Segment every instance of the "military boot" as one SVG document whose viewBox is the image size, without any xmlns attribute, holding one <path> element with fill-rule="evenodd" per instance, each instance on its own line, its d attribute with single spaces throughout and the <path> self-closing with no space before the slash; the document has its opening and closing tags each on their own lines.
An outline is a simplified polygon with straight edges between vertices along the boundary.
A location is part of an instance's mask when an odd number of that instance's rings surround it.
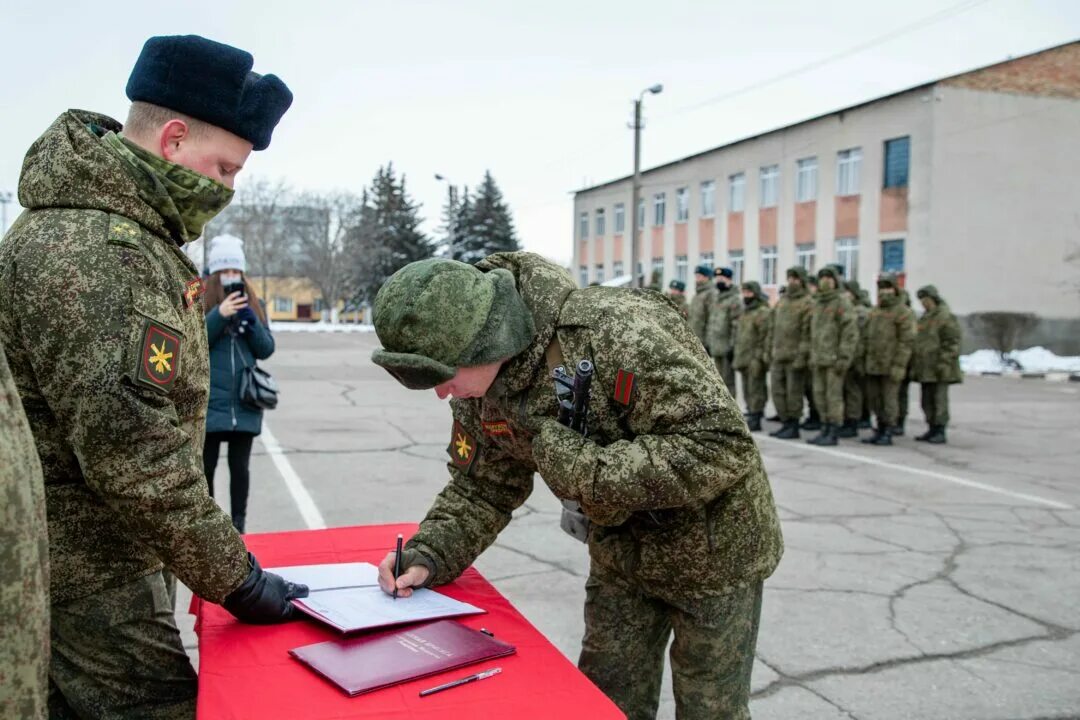
<svg viewBox="0 0 1080 720">
<path fill-rule="evenodd" d="M 805 430 L 820 430 L 822 426 L 820 422 L 820 418 L 818 414 L 815 410 L 811 409 L 810 413 L 807 419 L 800 427 Z"/>
<path fill-rule="evenodd" d="M 873 429 L 873 434 L 869 437 L 863 438 L 859 441 L 864 444 L 878 444 L 879 438 L 886 432 L 883 426 L 879 424 L 879 426 Z"/>
<path fill-rule="evenodd" d="M 770 422 L 782 422 L 782 421 L 781 417 L 777 414 L 773 415 L 764 419 Z"/>
<path fill-rule="evenodd" d="M 823 427 L 823 434 L 816 444 L 820 446 L 834 446 L 838 444 L 837 434 L 838 426 L 837 424 L 829 423 L 825 423 Z"/>
<path fill-rule="evenodd" d="M 928 441 L 930 437 L 934 434 L 934 430 L 935 426 L 929 425 L 927 431 L 920 435 L 914 437 L 915 441 Z"/>
<path fill-rule="evenodd" d="M 926 442 L 933 444 L 944 444 L 947 442 L 945 430 L 945 425 L 936 425 L 931 427 L 932 434 L 927 438 Z"/>
<path fill-rule="evenodd" d="M 770 434 L 778 439 L 800 439 L 799 424 L 797 420 L 788 420 L 790 421 L 785 421 L 781 429 Z"/>
<path fill-rule="evenodd" d="M 820 445 L 830 433 L 830 425 L 826 423 L 821 425 L 818 435 L 807 440 L 808 444 Z M 805 424 L 803 426 L 805 429 Z"/>
<path fill-rule="evenodd" d="M 905 431 L 905 419 L 901 419 L 891 430 L 891 434 L 898 436 L 903 436 Z"/>
<path fill-rule="evenodd" d="M 884 427 L 878 436 L 874 439 L 873 444 L 880 446 L 889 446 L 893 445 L 892 438 L 894 428 Z"/>
<path fill-rule="evenodd" d="M 853 438 L 858 437 L 857 424 L 857 420 L 853 419 L 847 419 L 836 431 L 836 437 L 841 438 Z"/>
<path fill-rule="evenodd" d="M 751 432 L 760 432 L 762 428 L 761 422 L 763 414 L 761 413 L 750 413 L 747 420 L 748 427 Z"/>
</svg>

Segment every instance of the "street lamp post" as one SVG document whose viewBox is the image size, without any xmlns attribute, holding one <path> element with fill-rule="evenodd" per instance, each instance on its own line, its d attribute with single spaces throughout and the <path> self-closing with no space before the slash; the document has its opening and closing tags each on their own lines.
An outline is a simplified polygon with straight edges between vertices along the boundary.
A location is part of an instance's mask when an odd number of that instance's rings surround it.
<svg viewBox="0 0 1080 720">
<path fill-rule="evenodd" d="M 9 191 L 0 191 L 0 237 L 2 237 L 6 231 L 7 227 L 7 205 L 13 200 L 13 194 Z"/>
<path fill-rule="evenodd" d="M 457 199 L 456 188 L 450 180 L 442 174 L 436 173 L 433 177 L 438 181 L 446 183 L 448 190 L 448 206 L 450 213 L 447 219 L 447 232 L 449 236 L 449 242 L 447 248 L 447 254 L 453 260 L 453 243 L 456 237 L 456 221 L 455 216 Z"/>
<path fill-rule="evenodd" d="M 642 230 L 639 226 L 639 213 L 638 209 L 641 199 L 641 178 L 640 165 L 642 121 L 641 114 L 643 100 L 645 93 L 658 94 L 663 90 L 662 84 L 655 84 L 641 92 L 634 102 L 634 167 L 632 187 L 631 258 L 631 279 L 630 287 L 641 287 L 641 277 L 643 273 L 637 272 L 640 259 L 638 234 Z"/>
</svg>

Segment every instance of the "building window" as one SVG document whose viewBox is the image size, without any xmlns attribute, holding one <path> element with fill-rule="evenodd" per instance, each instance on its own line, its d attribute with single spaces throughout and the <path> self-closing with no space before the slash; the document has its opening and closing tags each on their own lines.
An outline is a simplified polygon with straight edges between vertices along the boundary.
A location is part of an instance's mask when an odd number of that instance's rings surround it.
<svg viewBox="0 0 1080 720">
<path fill-rule="evenodd" d="M 776 206 L 778 199 L 779 169 L 779 165 L 772 165 L 760 168 L 760 190 L 759 207 L 763 208 L 767 208 Z"/>
<path fill-rule="evenodd" d="M 777 279 L 778 250 L 776 246 L 761 248 L 762 276 L 761 284 L 768 286 L 777 285 Z"/>
<path fill-rule="evenodd" d="M 579 232 L 579 236 L 583 239 L 588 237 L 588 212 L 580 212 Z"/>
<path fill-rule="evenodd" d="M 844 269 L 844 279 L 849 280 L 857 277 L 858 269 L 858 238 L 838 238 L 836 241 L 836 253 L 837 261 Z"/>
<path fill-rule="evenodd" d="M 638 204 L 637 212 L 638 228 L 640 231 L 645 225 L 645 199 L 640 197 Z"/>
<path fill-rule="evenodd" d="M 623 277 L 624 267 L 622 261 L 613 261 L 613 278 Z"/>
<path fill-rule="evenodd" d="M 796 246 L 796 260 L 797 264 L 806 270 L 808 274 L 814 274 L 816 271 L 816 246 L 813 244 L 801 244 Z"/>
<path fill-rule="evenodd" d="M 837 187 L 836 194 L 842 196 L 859 195 L 859 182 L 861 159 L 861 148 L 852 148 L 838 152 L 837 158 Z"/>
<path fill-rule="evenodd" d="M 710 180 L 701 183 L 700 189 L 701 195 L 701 217 L 713 217 L 715 214 L 715 181 Z"/>
<path fill-rule="evenodd" d="M 580 287 L 585 287 L 589 284 L 588 273 L 588 267 L 585 265 L 581 265 L 579 268 L 579 281 Z"/>
<path fill-rule="evenodd" d="M 904 271 L 904 239 L 895 239 L 891 240 L 882 241 L 882 250 L 881 255 L 882 261 L 881 268 L 882 272 L 900 273 Z"/>
<path fill-rule="evenodd" d="M 675 257 L 675 278 L 683 282 L 687 282 L 688 276 L 688 257 L 685 255 L 680 255 Z"/>
<path fill-rule="evenodd" d="M 616 234 L 625 232 L 625 208 L 624 204 L 620 203 L 614 206 L 614 231 Z"/>
<path fill-rule="evenodd" d="M 736 286 L 741 285 L 743 280 L 744 258 L 744 253 L 741 251 L 729 251 L 729 259 L 730 265 L 733 271 L 733 281 Z"/>
<path fill-rule="evenodd" d="M 699 257 L 699 264 L 709 266 L 707 267 L 714 268 L 714 253 L 709 252 L 707 253 L 701 253 Z"/>
<path fill-rule="evenodd" d="M 596 237 L 600 237 L 604 236 L 606 230 L 605 225 L 605 210 L 603 208 L 595 210 L 595 233 Z"/>
<path fill-rule="evenodd" d="M 689 203 L 688 188 L 684 187 L 676 190 L 677 217 L 676 222 L 687 222 L 689 214 Z"/>
<path fill-rule="evenodd" d="M 662 226 L 665 224 L 666 214 L 666 193 L 658 193 L 653 196 L 654 210 L 653 226 Z"/>
<path fill-rule="evenodd" d="M 884 151 L 884 174 L 883 187 L 887 188 L 898 187 L 904 187 L 908 185 L 910 154 L 910 137 L 903 137 L 886 141 Z"/>
<path fill-rule="evenodd" d="M 651 276 L 649 279 L 649 284 L 656 283 L 660 284 L 662 288 L 664 273 L 664 261 L 663 257 L 652 257 Z"/>
<path fill-rule="evenodd" d="M 743 212 L 745 203 L 745 173 L 737 173 L 729 177 L 729 212 Z"/>
<path fill-rule="evenodd" d="M 273 300 L 274 304 L 274 311 L 278 313 L 289 313 L 293 312 L 293 302 L 292 298 L 277 296 L 275 296 Z"/>
<path fill-rule="evenodd" d="M 597 264 L 595 268 L 594 282 L 601 283 L 605 281 L 604 269 L 604 264 Z"/>
<path fill-rule="evenodd" d="M 818 188 L 818 163 L 816 157 L 802 159 L 797 161 L 796 202 L 807 202 L 816 200 Z"/>
</svg>

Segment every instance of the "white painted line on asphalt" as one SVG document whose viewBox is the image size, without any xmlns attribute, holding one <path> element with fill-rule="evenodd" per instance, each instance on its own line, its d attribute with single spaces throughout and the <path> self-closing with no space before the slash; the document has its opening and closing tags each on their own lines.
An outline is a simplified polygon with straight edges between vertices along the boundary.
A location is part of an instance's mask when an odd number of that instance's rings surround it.
<svg viewBox="0 0 1080 720">
<path fill-rule="evenodd" d="M 264 420 L 262 427 L 262 432 L 259 438 L 283 480 L 299 511 L 308 529 L 325 529 L 327 525 L 318 508 L 299 476 L 295 471 L 269 427 Z"/>
<path fill-rule="evenodd" d="M 789 440 L 782 440 L 763 435 L 756 438 L 791 447 L 820 452 L 832 456 L 864 463 L 875 466 L 932 478 L 1001 495 L 1036 503 L 1063 510 L 1075 509 L 1070 505 L 1035 495 L 1017 492 L 980 482 L 939 472 L 901 465 L 866 457 L 856 454 L 803 443 L 796 445 Z"/>
</svg>

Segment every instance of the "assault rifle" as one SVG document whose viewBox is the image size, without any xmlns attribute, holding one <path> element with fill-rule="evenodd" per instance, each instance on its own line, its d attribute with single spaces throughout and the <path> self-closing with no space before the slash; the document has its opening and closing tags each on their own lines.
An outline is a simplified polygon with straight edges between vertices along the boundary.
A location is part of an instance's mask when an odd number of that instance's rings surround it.
<svg viewBox="0 0 1080 720">
<path fill-rule="evenodd" d="M 584 436 L 588 436 L 589 395 L 594 371 L 593 363 L 586 359 L 580 361 L 571 377 L 563 366 L 556 367 L 552 372 L 556 396 L 559 404 L 558 415 L 559 423 Z M 582 542 L 587 542 L 591 521 L 584 513 L 579 503 L 569 500 L 562 500 L 562 513 L 559 526 L 574 538 Z"/>
</svg>

